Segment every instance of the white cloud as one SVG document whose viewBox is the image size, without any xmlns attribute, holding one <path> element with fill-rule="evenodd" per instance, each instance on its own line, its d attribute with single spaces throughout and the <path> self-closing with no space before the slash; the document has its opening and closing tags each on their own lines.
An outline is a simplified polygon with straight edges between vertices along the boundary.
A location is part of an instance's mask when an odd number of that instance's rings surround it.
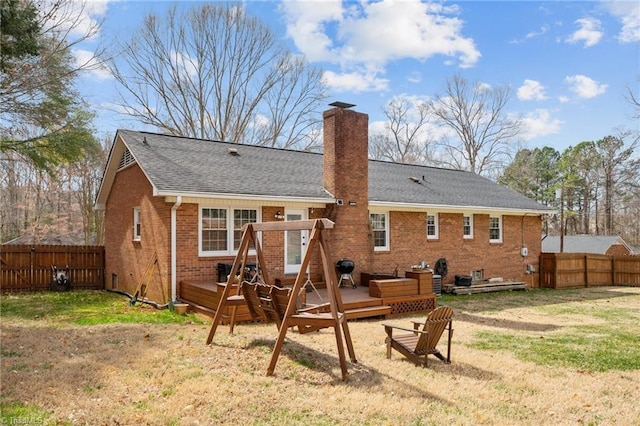
<svg viewBox="0 0 640 426">
<path fill-rule="evenodd" d="M 408 75 L 407 80 L 411 83 L 412 83 L 416 84 L 421 82 L 422 80 L 422 74 L 418 71 L 413 71 Z"/>
<path fill-rule="evenodd" d="M 357 93 L 371 91 L 384 91 L 388 90 L 388 86 L 389 80 L 385 79 L 379 78 L 374 74 L 368 73 L 351 72 L 343 73 L 336 73 L 332 71 L 326 71 L 323 75 L 323 82 L 329 87 L 338 92 L 348 91 L 352 91 Z"/>
<path fill-rule="evenodd" d="M 325 61 L 340 65 L 347 74 L 352 74 L 354 69 L 382 72 L 388 62 L 407 58 L 422 61 L 438 56 L 455 59 L 461 68 L 474 67 L 481 55 L 472 38 L 464 37 L 462 33 L 463 22 L 457 17 L 459 10 L 456 6 L 426 3 L 418 0 L 409 0 L 398 2 L 384 0 L 376 2 L 363 1 L 359 2 L 283 2 L 282 7 L 286 18 L 288 34 L 311 62 Z"/>
<path fill-rule="evenodd" d="M 575 22 L 580 28 L 569 37 L 567 39 L 567 43 L 575 43 L 584 42 L 584 47 L 590 47 L 595 45 L 599 42 L 603 35 L 601 28 L 601 24 L 599 20 L 594 18 L 583 18 L 575 21 Z"/>
<path fill-rule="evenodd" d="M 537 38 L 537 37 L 545 34 L 549 31 L 550 27 L 547 25 L 542 25 L 539 29 L 538 31 L 532 31 L 528 33 L 525 37 L 527 39 Z"/>
<path fill-rule="evenodd" d="M 331 61 L 336 59 L 333 53 L 333 42 L 329 34 L 332 29 L 330 23 L 341 20 L 343 12 L 341 3 L 337 1 L 330 1 L 324 2 L 316 1 L 306 2 L 289 1 L 281 3 L 287 23 L 287 35 L 292 38 L 299 50 L 303 52 L 310 62 L 323 61 Z"/>
<path fill-rule="evenodd" d="M 182 78 L 189 79 L 197 74 L 197 68 L 198 64 L 197 60 L 184 52 L 172 51 L 171 54 L 172 67 L 176 68 Z"/>
<path fill-rule="evenodd" d="M 623 43 L 631 43 L 640 41 L 640 4 L 636 1 L 607 1 L 602 3 L 603 7 L 607 10 L 614 16 L 620 19 L 621 24 L 621 28 L 618 36 L 618 40 Z"/>
<path fill-rule="evenodd" d="M 530 140 L 536 138 L 559 133 L 563 122 L 557 119 L 553 119 L 550 112 L 545 109 L 536 109 L 522 118 L 522 128 L 520 136 L 525 140 Z"/>
<path fill-rule="evenodd" d="M 477 82 L 474 87 L 474 89 L 477 93 L 481 93 L 488 92 L 492 90 L 492 86 L 488 83 L 484 82 Z"/>
<path fill-rule="evenodd" d="M 519 87 L 517 91 L 517 95 L 518 99 L 526 101 L 533 100 L 542 100 L 546 99 L 545 90 L 544 86 L 540 82 L 533 80 L 526 79 L 521 87 Z"/>
<path fill-rule="evenodd" d="M 46 16 L 45 29 L 55 31 L 64 37 L 69 41 L 76 39 L 92 39 L 98 36 L 101 18 L 106 14 L 110 0 L 72 1 L 61 2 L 54 0 L 42 0 L 38 6 L 39 15 L 42 17 Z"/>
<path fill-rule="evenodd" d="M 95 56 L 94 52 L 81 49 L 75 49 L 72 51 L 75 61 L 76 67 L 80 68 L 98 80 L 102 81 L 112 79 L 113 76 L 106 66 L 98 61 Z"/>
<path fill-rule="evenodd" d="M 369 124 L 369 133 L 370 135 L 377 134 L 385 134 L 387 130 L 388 121 L 371 121 Z"/>
<path fill-rule="evenodd" d="M 606 84 L 600 84 L 594 80 L 583 75 L 576 75 L 572 76 L 567 76 L 564 81 L 570 86 L 570 90 L 575 93 L 581 98 L 586 99 L 592 98 L 604 93 L 605 93 L 607 86 Z"/>
</svg>

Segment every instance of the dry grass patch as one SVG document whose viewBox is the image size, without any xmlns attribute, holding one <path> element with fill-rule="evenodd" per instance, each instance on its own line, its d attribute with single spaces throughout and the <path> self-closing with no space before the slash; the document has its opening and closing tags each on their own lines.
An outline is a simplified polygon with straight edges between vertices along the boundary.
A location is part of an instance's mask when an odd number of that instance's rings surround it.
<svg viewBox="0 0 640 426">
<path fill-rule="evenodd" d="M 239 324 L 233 336 L 222 325 L 211 346 L 204 345 L 210 324 L 194 316 L 137 323 L 111 321 L 107 311 L 103 322 L 80 326 L 76 315 L 38 313 L 38 319 L 15 307 L 23 299 L 27 303 L 31 295 L 2 297 L 0 406 L 5 424 L 16 418 L 35 418 L 46 424 L 152 425 L 265 424 L 305 425 L 364 424 L 376 425 L 495 424 L 526 425 L 553 424 L 583 425 L 640 424 L 640 408 L 636 403 L 640 390 L 640 368 L 629 363 L 640 358 L 638 346 L 620 351 L 605 339 L 598 344 L 606 353 L 627 352 L 627 364 L 594 368 L 552 359 L 558 348 L 539 350 L 538 341 L 585 336 L 594 341 L 598 336 L 635 331 L 640 317 L 640 288 L 602 288 L 573 291 L 534 291 L 474 297 L 466 296 L 440 298 L 439 302 L 455 308 L 452 364 L 446 365 L 434 358 L 427 369 L 413 366 L 394 351 L 391 361 L 386 359 L 382 320 L 351 321 L 349 325 L 359 363 L 349 365 L 349 380 L 342 382 L 332 330 L 302 335 L 289 332 L 273 377 L 265 376 L 277 332 L 274 325 Z M 127 303 L 125 299 L 98 293 L 107 300 L 105 311 Z M 156 314 L 148 308 L 128 308 L 142 321 Z M 590 346 L 579 342 L 557 342 L 559 348 Z M 385 321 L 408 325 L 409 317 Z M 88 316 L 102 317 L 92 309 Z"/>
</svg>

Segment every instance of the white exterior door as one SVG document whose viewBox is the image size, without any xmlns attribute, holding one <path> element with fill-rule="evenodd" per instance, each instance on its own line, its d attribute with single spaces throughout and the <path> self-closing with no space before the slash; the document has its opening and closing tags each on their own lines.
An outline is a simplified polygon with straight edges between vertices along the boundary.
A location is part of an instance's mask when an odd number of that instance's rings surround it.
<svg viewBox="0 0 640 426">
<path fill-rule="evenodd" d="M 300 270 L 302 260 L 306 252 L 308 236 L 308 231 L 304 230 L 285 231 L 285 243 L 284 247 L 285 253 L 285 274 L 297 274 Z M 306 210 L 296 210 L 293 209 L 285 211 L 285 221 L 302 220 L 306 219 Z"/>
</svg>

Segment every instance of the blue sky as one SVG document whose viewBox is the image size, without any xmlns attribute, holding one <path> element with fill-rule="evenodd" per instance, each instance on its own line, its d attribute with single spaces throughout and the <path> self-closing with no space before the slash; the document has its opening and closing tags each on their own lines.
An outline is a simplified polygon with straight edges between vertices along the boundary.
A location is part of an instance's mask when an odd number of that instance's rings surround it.
<svg viewBox="0 0 640 426">
<path fill-rule="evenodd" d="M 640 97 L 640 1 L 460 1 L 456 2 L 386 1 L 314 1 L 263 1 L 245 2 L 248 11 L 262 19 L 295 51 L 304 54 L 310 62 L 324 68 L 330 101 L 337 100 L 357 104 L 356 110 L 369 114 L 372 129 L 377 129 L 383 119 L 382 108 L 393 96 L 404 95 L 417 99 L 426 99 L 443 91 L 447 79 L 457 73 L 470 81 L 491 85 L 509 85 L 513 93 L 507 112 L 521 115 L 526 122 L 521 141 L 530 148 L 552 146 L 559 150 L 586 140 L 596 140 L 616 132 L 616 128 L 639 130 L 638 121 L 631 118 L 635 111 L 625 99 L 629 87 Z M 185 8 L 197 6 L 199 2 L 137 1 L 94 1 L 86 11 L 92 19 L 103 21 L 100 35 L 79 47 L 87 50 L 128 37 L 140 24 L 144 16 L 152 11 L 160 14 L 175 4 Z M 99 114 L 96 125 L 100 134 L 111 135 L 120 127 L 140 129 L 140 125 L 110 111 L 115 82 L 101 70 L 84 73 L 78 88 Z"/>
</svg>

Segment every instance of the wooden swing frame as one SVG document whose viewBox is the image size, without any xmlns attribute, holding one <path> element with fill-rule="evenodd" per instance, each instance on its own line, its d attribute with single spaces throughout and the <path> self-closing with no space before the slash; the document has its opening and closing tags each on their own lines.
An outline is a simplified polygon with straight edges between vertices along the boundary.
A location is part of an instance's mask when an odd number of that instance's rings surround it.
<svg viewBox="0 0 640 426">
<path fill-rule="evenodd" d="M 258 268 L 265 283 L 270 283 L 262 249 L 259 241 L 256 237 L 256 232 L 303 230 L 311 231 L 306 251 L 289 297 L 287 308 L 278 330 L 278 335 L 267 371 L 268 376 L 273 375 L 288 328 L 297 326 L 301 329 L 317 329 L 333 327 L 335 334 L 343 381 L 348 375 L 344 346 L 346 345 L 352 363 L 357 362 L 338 285 L 337 275 L 332 265 L 329 247 L 322 233 L 323 229 L 333 229 L 335 223 L 328 219 L 316 219 L 295 221 L 253 223 L 245 224 L 242 239 L 229 276 L 220 299 L 207 340 L 207 345 L 212 342 L 226 306 L 232 306 L 232 315 L 230 329 L 232 334 L 237 306 L 243 303 L 254 303 L 241 296 L 241 282 L 238 282 L 236 294 L 230 295 L 233 285 L 236 281 L 235 271 L 244 271 L 248 261 L 250 244 L 254 244 L 258 262 Z M 321 255 L 330 311 L 322 313 L 298 312 L 296 308 L 298 296 L 306 279 L 306 272 L 316 245 Z"/>
</svg>

